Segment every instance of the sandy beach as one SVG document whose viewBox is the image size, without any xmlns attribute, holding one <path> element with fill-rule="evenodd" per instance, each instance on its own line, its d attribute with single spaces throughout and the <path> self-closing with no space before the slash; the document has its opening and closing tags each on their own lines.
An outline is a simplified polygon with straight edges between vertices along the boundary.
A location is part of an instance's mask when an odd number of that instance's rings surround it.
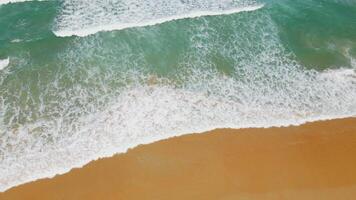
<svg viewBox="0 0 356 200">
<path fill-rule="evenodd" d="M 202 134 L 193 134 L 169 139 L 151 144 L 140 146 L 122 154 L 92 162 L 80 169 L 74 169 L 66 174 L 25 184 L 0 193 L 0 200 L 11 200 L 24 199 L 28 200 L 75 199 L 177 199 L 259 199 L 263 200 L 274 199 L 356 199 L 356 118 L 343 119 L 309 123 L 301 126 L 281 128 L 231 130 L 232 129 L 221 129 Z"/>
</svg>

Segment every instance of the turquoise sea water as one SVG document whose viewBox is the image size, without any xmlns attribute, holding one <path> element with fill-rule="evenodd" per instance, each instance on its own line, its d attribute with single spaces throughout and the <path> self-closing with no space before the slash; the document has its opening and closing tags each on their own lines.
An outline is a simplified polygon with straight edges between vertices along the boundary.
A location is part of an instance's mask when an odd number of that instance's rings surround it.
<svg viewBox="0 0 356 200">
<path fill-rule="evenodd" d="M 229 127 L 233 128 L 283 126 L 317 120 L 356 116 L 356 2 L 351 0 L 258 0 L 195 0 L 112 0 L 108 1 L 92 0 L 63 0 L 58 1 L 27 1 L 0 5 L 0 191 L 25 182 L 65 172 L 74 167 L 81 166 L 91 160 L 121 152 L 138 145 L 192 132 L 200 132 L 216 128 Z"/>
</svg>

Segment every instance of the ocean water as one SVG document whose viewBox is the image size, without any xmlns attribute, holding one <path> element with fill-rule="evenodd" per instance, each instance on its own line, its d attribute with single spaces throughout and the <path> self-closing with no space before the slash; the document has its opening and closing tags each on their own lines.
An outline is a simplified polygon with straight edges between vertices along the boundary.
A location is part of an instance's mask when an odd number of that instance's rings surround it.
<svg viewBox="0 0 356 200">
<path fill-rule="evenodd" d="M 63 173 L 75 167 L 80 167 L 92 160 L 124 152 L 136 146 L 175 136 L 219 128 L 267 127 L 295 125 L 311 121 L 356 116 L 356 3 L 352 0 L 116 0 L 104 0 L 12 1 L 0 0 L 0 191 L 30 181 Z"/>
</svg>

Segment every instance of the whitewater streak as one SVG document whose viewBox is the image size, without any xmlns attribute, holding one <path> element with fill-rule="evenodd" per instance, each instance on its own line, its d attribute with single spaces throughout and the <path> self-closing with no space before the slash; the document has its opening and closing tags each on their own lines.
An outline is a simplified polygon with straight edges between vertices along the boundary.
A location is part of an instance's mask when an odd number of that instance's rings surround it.
<svg viewBox="0 0 356 200">
<path fill-rule="evenodd" d="M 13 3 L 17 3 L 31 1 L 46 1 L 44 0 L 0 0 L 0 5 L 5 4 Z"/>
<path fill-rule="evenodd" d="M 3 4 L 13 3 L 22 2 L 29 1 L 27 0 L 0 0 L 0 5 Z"/>
<path fill-rule="evenodd" d="M 8 58 L 1 60 L 0 58 L 0 71 L 4 69 L 8 66 L 10 61 L 9 58 Z"/>
<path fill-rule="evenodd" d="M 258 10 L 265 5 L 261 4 L 253 6 L 248 6 L 241 8 L 237 8 L 221 11 L 196 11 L 180 15 L 176 15 L 157 19 L 151 20 L 145 22 L 125 23 L 110 24 L 99 26 L 95 26 L 81 29 L 77 30 L 58 30 L 53 32 L 56 36 L 61 37 L 77 36 L 84 37 L 99 32 L 106 31 L 121 30 L 129 28 L 140 27 L 151 26 L 171 21 L 183 19 L 195 18 L 207 16 L 227 15 L 242 12 L 246 12 Z"/>
</svg>

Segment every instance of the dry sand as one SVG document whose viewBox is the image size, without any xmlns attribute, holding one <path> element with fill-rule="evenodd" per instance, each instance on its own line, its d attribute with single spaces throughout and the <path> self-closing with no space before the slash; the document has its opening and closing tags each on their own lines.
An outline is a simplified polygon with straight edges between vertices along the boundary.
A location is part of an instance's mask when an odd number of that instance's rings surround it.
<svg viewBox="0 0 356 200">
<path fill-rule="evenodd" d="M 68 173 L 54 178 L 41 180 L 19 186 L 0 194 L 0 200 L 38 200 L 42 199 L 49 200 L 80 200 L 101 199 L 105 200 L 156 199 L 180 200 L 187 199 L 217 199 L 232 200 L 259 199 L 264 200 L 291 199 L 302 200 L 310 199 L 314 200 L 325 199 L 356 200 L 356 118 L 310 123 L 296 127 L 260 129 L 251 129 L 233 130 L 229 129 L 217 130 L 202 134 L 196 134 L 173 138 L 147 145 L 140 146 L 126 153 L 92 162 L 80 169 L 75 169 Z"/>
</svg>

